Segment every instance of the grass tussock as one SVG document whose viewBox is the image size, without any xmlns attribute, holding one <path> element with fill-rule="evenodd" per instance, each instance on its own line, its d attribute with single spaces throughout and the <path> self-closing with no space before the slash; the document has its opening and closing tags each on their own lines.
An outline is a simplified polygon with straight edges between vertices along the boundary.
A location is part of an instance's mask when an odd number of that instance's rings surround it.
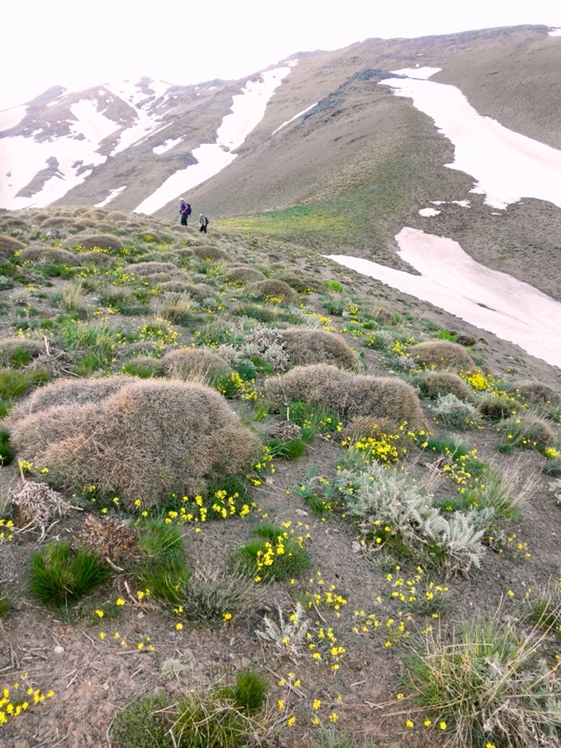
<svg viewBox="0 0 561 748">
<path fill-rule="evenodd" d="M 251 298 L 268 300 L 277 299 L 284 302 L 296 302 L 298 299 L 298 293 L 290 286 L 282 280 L 270 279 L 265 280 L 252 283 L 248 288 L 248 296 Z"/>
<path fill-rule="evenodd" d="M 125 272 L 138 276 L 142 278 L 152 276 L 156 274 L 161 274 L 165 276 L 182 275 L 181 271 L 172 262 L 161 262 L 153 261 L 151 262 L 141 262 L 127 265 L 124 269 Z"/>
<path fill-rule="evenodd" d="M 379 377 L 352 374 L 325 364 L 319 364 L 311 366 L 300 367 L 274 379 L 266 380 L 264 387 L 265 394 L 274 408 L 280 408 L 284 403 L 292 401 L 302 401 L 313 404 L 322 405 L 339 413 L 343 418 L 353 418 L 367 415 L 390 418 L 401 423 L 405 420 L 411 429 L 422 428 L 424 424 L 424 419 L 417 395 L 413 387 L 397 377 Z"/>
<path fill-rule="evenodd" d="M 49 468 L 48 479 L 60 487 L 79 492 L 89 485 L 95 485 L 98 493 L 117 495 L 130 502 L 140 497 L 146 505 L 154 505 L 174 492 L 182 495 L 204 490 L 208 478 L 217 473 L 232 475 L 243 471 L 257 450 L 257 440 L 217 392 L 198 384 L 155 380 L 134 380 L 120 376 L 112 385 L 116 390 L 111 394 L 102 388 L 102 380 L 85 380 L 68 385 L 65 391 L 55 385 L 57 397 L 51 398 L 52 406 L 10 421 L 10 435 L 20 456 L 36 465 Z M 75 402 L 68 396 L 73 389 L 79 395 Z"/>
<path fill-rule="evenodd" d="M 233 371 L 227 362 L 212 350 L 204 348 L 183 348 L 168 352 L 161 360 L 167 374 L 171 377 L 183 380 L 204 382 L 210 384 L 222 376 L 228 377 Z"/>
<path fill-rule="evenodd" d="M 427 369 L 449 369 L 455 371 L 465 371 L 478 369 L 475 362 L 463 346 L 446 340 L 434 340 L 416 344 L 410 347 L 409 352 L 412 357 L 417 364 Z"/>
<path fill-rule="evenodd" d="M 244 574 L 239 572 L 219 569 L 214 566 L 196 567 L 187 585 L 182 603 L 182 617 L 187 620 L 206 625 L 212 625 L 251 612 L 263 595 L 264 588 L 256 587 L 255 583 Z"/>
<path fill-rule="evenodd" d="M 342 369 L 357 370 L 360 366 L 359 359 L 341 335 L 332 332 L 316 329 L 291 328 L 280 331 L 280 337 L 289 356 L 291 364 L 295 366 L 302 366 L 319 363 L 332 364 Z"/>
<path fill-rule="evenodd" d="M 2 259 L 11 257 L 16 251 L 20 251 L 25 248 L 25 244 L 17 239 L 9 235 L 5 234 L 0 234 L 0 257 Z"/>
<path fill-rule="evenodd" d="M 0 342 L 0 366 L 5 367 L 11 366 L 20 367 L 27 366 L 30 362 L 44 351 L 44 345 L 42 341 L 25 338 L 6 338 Z"/>
<path fill-rule="evenodd" d="M 443 722 L 448 734 L 447 745 L 459 748 L 537 748 L 541 746 L 558 746 L 561 727 L 561 693 L 557 676 L 540 657 L 538 650 L 542 636 L 534 630 L 525 636 L 496 620 L 484 620 L 466 623 L 460 632 L 450 640 L 439 634 L 429 636 L 424 646 L 420 646 L 411 659 L 409 671 L 416 701 L 422 707 L 430 712 L 437 723 Z"/>
<path fill-rule="evenodd" d="M 466 382 L 457 375 L 452 372 L 438 371 L 428 371 L 422 376 L 416 379 L 414 383 L 419 389 L 422 397 L 429 399 L 435 399 L 441 396 L 452 394 L 457 398 L 465 402 L 473 399 L 473 392 Z"/>
<path fill-rule="evenodd" d="M 266 276 L 260 271 L 250 266 L 241 265 L 237 265 L 228 268 L 226 278 L 229 283 L 246 285 L 246 284 L 255 282 L 265 280 Z"/>
<path fill-rule="evenodd" d="M 533 380 L 522 380 L 513 383 L 512 391 L 522 399 L 526 403 L 530 405 L 550 405 L 555 407 L 561 405 L 561 394 L 553 387 L 545 383 Z"/>
<path fill-rule="evenodd" d="M 32 556 L 30 562 L 30 580 L 29 585 L 31 594 L 42 603 L 48 606 L 66 606 L 77 601 L 86 595 L 93 589 L 106 581 L 110 573 L 109 566 L 94 553 L 88 550 L 80 549 L 75 550 L 67 543 L 54 541 Z"/>
<path fill-rule="evenodd" d="M 70 246 L 77 247 L 87 250 L 99 249 L 111 252 L 118 252 L 124 248 L 124 245 L 121 239 L 111 234 L 97 234 L 93 235 L 79 235 L 71 238 L 69 241 Z"/>
<path fill-rule="evenodd" d="M 137 697 L 115 716 L 110 731 L 112 745 L 122 748 L 252 748 L 263 744 L 261 738 L 267 730 L 268 720 L 263 711 L 268 688 L 266 679 L 258 670 L 248 669 L 237 672 L 233 685 L 213 685 L 204 689 L 193 689 L 181 695 L 174 704 L 165 692 Z"/>
<path fill-rule="evenodd" d="M 531 412 L 525 411 L 511 416 L 500 423 L 499 428 L 502 438 L 499 448 L 503 451 L 508 451 L 512 448 L 521 447 L 532 449 L 542 452 L 548 448 L 553 448 L 556 444 L 556 434 L 548 423 Z"/>
<path fill-rule="evenodd" d="M 198 284 L 191 283 L 187 281 L 178 279 L 158 283 L 159 288 L 164 292 L 171 293 L 185 294 L 192 298 L 194 301 L 199 302 L 213 297 L 217 294 L 211 286 L 202 283 Z"/>
<path fill-rule="evenodd" d="M 46 246 L 30 246 L 21 251 L 18 258 L 20 262 L 31 262 L 45 264 L 59 264 L 71 266 L 78 266 L 80 263 L 80 258 L 70 251 L 65 249 Z"/>
</svg>

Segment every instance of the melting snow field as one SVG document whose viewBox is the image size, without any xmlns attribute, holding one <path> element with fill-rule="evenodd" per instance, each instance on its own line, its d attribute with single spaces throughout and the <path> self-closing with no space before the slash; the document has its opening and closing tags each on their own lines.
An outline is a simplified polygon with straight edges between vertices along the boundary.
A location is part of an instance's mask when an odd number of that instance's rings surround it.
<svg viewBox="0 0 561 748">
<path fill-rule="evenodd" d="M 431 303 L 482 329 L 490 331 L 501 338 L 515 343 L 532 355 L 561 368 L 561 304 L 533 287 L 506 274 L 492 270 L 474 261 L 455 240 L 428 234 L 420 230 L 404 227 L 396 237 L 400 257 L 422 274 L 417 276 L 363 259 L 331 254 L 329 258 L 360 273 L 377 279 L 399 290 Z"/>
<path fill-rule="evenodd" d="M 0 161 L 4 177 L 0 182 L 0 205 L 4 208 L 12 210 L 28 207 L 43 207 L 58 199 L 75 186 L 82 183 L 91 172 L 91 167 L 78 174 L 79 169 L 82 164 L 92 167 L 105 161 L 106 157 L 97 152 L 100 141 L 116 130 L 116 123 L 97 111 L 97 104 L 90 100 L 83 100 L 72 106 L 71 111 L 78 119 L 71 124 L 72 135 L 58 138 L 54 142 L 49 140 L 38 142 L 32 138 L 19 136 L 0 139 Z M 40 191 L 30 197 L 17 197 L 18 192 L 30 183 L 37 171 L 46 168 L 48 159 L 53 157 L 57 159 L 58 167 L 56 175 L 48 180 Z"/>
<path fill-rule="evenodd" d="M 427 79 L 437 72 L 439 68 L 407 68 L 391 72 L 409 77 L 386 79 L 379 84 L 391 86 L 396 95 L 412 98 L 415 107 L 433 119 L 438 130 L 455 145 L 455 160 L 449 167 L 470 174 L 478 181 L 473 192 L 486 195 L 486 203 L 501 210 L 525 196 L 552 202 L 561 208 L 561 151 L 508 129 L 489 117 L 479 115 L 459 89 L 453 86 L 433 82 Z"/>
<path fill-rule="evenodd" d="M 230 114 L 226 115 L 217 131 L 217 139 L 215 144 L 204 144 L 193 150 L 193 156 L 197 159 L 197 163 L 176 172 L 171 176 L 153 193 L 135 208 L 135 212 L 151 214 L 182 193 L 184 193 L 218 173 L 232 162 L 237 157 L 232 151 L 241 145 L 249 134 L 263 118 L 268 103 L 275 90 L 296 62 L 291 62 L 285 67 L 279 68 L 263 73 L 260 80 L 247 82 L 241 94 L 234 96 Z"/>
<path fill-rule="evenodd" d="M 94 207 L 98 207 L 101 208 L 107 205 L 126 189 L 126 185 L 120 187 L 110 191 L 107 196 L 104 200 L 94 205 Z"/>
</svg>

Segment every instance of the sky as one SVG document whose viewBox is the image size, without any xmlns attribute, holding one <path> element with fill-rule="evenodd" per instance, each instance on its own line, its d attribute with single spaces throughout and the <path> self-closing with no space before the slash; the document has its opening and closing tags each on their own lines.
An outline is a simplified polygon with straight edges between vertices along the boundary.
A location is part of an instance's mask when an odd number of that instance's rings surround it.
<svg viewBox="0 0 561 748">
<path fill-rule="evenodd" d="M 300 51 L 337 49 L 370 37 L 393 38 L 444 34 L 466 30 L 525 24 L 541 24 L 561 28 L 561 2 L 557 0 L 474 0 L 456 4 L 448 0 L 402 0 L 396 3 L 368 0 L 207 0 L 200 2 L 162 0 L 152 3 L 133 2 L 129 0 L 97 0 L 81 3 L 71 0 L 6 0 L 2 13 L 2 43 L 0 50 L 0 110 L 22 104 L 54 85 L 61 85 L 72 90 L 144 76 L 182 85 L 200 83 L 214 78 L 237 79 L 256 72 Z"/>
</svg>

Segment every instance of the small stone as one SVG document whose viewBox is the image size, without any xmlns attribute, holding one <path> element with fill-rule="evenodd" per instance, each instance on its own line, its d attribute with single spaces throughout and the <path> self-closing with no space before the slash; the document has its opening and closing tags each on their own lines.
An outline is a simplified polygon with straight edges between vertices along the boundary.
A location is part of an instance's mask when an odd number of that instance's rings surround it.
<svg viewBox="0 0 561 748">
<path fill-rule="evenodd" d="M 361 549 L 361 543 L 355 540 L 351 542 L 351 549 L 353 553 L 359 553 Z"/>
<path fill-rule="evenodd" d="M 54 650 L 55 655 L 59 656 L 63 654 L 65 651 L 63 647 L 59 645 L 58 645 L 56 646 L 55 646 L 53 652 Z"/>
</svg>

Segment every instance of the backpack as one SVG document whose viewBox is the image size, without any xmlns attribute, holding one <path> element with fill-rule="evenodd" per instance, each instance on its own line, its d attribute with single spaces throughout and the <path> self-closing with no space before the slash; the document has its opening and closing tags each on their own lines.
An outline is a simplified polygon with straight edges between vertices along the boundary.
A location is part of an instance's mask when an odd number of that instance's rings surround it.
<svg viewBox="0 0 561 748">
<path fill-rule="evenodd" d="M 189 203 L 186 203 L 186 206 L 184 212 L 185 214 L 189 215 L 193 212 Z"/>
</svg>

